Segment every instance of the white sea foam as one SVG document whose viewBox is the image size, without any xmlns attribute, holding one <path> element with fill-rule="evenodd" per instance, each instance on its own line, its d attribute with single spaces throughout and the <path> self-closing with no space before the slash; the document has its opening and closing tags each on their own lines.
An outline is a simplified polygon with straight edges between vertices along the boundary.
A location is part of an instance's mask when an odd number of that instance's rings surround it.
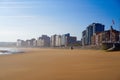
<svg viewBox="0 0 120 80">
<path fill-rule="evenodd" d="M 0 48 L 0 55 L 5 55 L 12 54 L 23 53 L 25 52 L 19 49 L 13 48 Z"/>
</svg>

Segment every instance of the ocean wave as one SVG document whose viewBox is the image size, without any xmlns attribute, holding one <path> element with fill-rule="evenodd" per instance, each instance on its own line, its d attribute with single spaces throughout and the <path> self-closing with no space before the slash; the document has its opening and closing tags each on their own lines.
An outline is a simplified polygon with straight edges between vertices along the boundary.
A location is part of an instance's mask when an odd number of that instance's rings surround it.
<svg viewBox="0 0 120 80">
<path fill-rule="evenodd" d="M 0 55 L 4 55 L 11 54 L 24 53 L 24 51 L 18 49 L 6 48 L 0 48 Z"/>
</svg>

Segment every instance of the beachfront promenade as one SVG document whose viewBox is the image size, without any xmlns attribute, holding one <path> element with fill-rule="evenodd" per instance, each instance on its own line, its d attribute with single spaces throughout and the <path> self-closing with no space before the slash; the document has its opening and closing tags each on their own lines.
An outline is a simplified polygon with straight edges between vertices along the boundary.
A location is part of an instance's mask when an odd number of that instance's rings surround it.
<svg viewBox="0 0 120 80">
<path fill-rule="evenodd" d="M 84 50 L 76 49 L 72 50 L 68 49 L 39 49 L 35 48 L 33 49 L 28 48 L 26 49 L 22 49 L 26 52 L 23 54 L 18 54 L 4 55 L 0 56 L 0 80 L 120 80 L 120 51 L 116 52 L 107 52 L 100 50 Z"/>
</svg>

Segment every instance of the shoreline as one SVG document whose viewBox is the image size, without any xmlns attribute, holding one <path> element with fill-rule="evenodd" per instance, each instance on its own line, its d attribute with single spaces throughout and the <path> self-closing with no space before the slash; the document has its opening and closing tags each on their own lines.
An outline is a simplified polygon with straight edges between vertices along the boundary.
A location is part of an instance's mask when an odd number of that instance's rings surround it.
<svg viewBox="0 0 120 80">
<path fill-rule="evenodd" d="M 8 48 L 3 47 L 5 48 L 1 47 L 0 50 L 0 55 L 8 55 L 13 54 L 24 53 L 24 51 L 20 49 L 16 48 L 12 48 L 8 47 L 10 48 L 6 47 Z"/>
</svg>

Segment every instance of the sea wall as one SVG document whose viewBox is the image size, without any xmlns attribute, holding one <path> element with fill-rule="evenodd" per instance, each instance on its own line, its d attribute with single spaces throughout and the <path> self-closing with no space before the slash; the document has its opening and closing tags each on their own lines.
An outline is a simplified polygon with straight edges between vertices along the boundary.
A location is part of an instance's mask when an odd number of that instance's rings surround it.
<svg viewBox="0 0 120 80">
<path fill-rule="evenodd" d="M 115 49 L 113 50 L 120 50 L 120 43 L 103 43 L 102 45 L 102 49 L 105 50 L 106 50 L 113 47 L 113 45 L 115 45 Z"/>
</svg>

